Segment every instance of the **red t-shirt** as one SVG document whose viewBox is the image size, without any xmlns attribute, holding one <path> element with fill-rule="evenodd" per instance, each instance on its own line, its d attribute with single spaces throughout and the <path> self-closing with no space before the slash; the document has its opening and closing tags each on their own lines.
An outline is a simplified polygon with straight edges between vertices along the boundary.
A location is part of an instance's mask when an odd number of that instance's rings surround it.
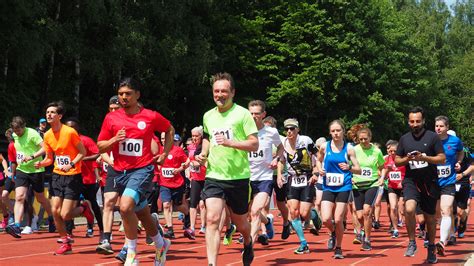
<svg viewBox="0 0 474 266">
<path fill-rule="evenodd" d="M 154 167 L 155 165 L 154 172 L 154 176 L 152 182 L 157 183 L 159 182 L 160 169 L 158 164 L 155 161 L 154 163 Z M 155 141 L 158 145 L 159 152 L 161 152 L 163 151 L 163 147 L 162 146 L 159 138 L 155 135 L 153 135 L 152 139 L 155 140 Z"/>
<path fill-rule="evenodd" d="M 10 142 L 8 146 L 8 161 L 11 162 L 15 162 L 16 164 L 16 150 L 14 146 L 14 142 Z"/>
<path fill-rule="evenodd" d="M 98 167 L 96 160 L 92 160 L 90 161 L 82 161 L 82 169 L 81 167 L 82 172 L 83 184 L 94 184 L 96 183 L 96 179 L 94 171 L 94 169 Z M 86 150 L 86 156 L 90 156 L 96 154 L 100 153 L 99 152 L 98 148 L 95 142 L 89 137 L 82 135 L 79 136 Z"/>
<path fill-rule="evenodd" d="M 389 181 L 388 184 L 389 187 L 395 189 L 400 189 L 402 188 L 401 184 L 405 176 L 405 172 L 406 172 L 405 166 L 396 167 L 394 160 L 394 157 L 390 156 L 386 156 L 384 166 L 385 169 L 388 169 L 387 176 Z"/>
<path fill-rule="evenodd" d="M 115 144 L 112 149 L 112 153 L 114 158 L 114 169 L 118 171 L 123 171 L 129 169 L 141 168 L 151 164 L 153 159 L 151 148 L 151 143 L 152 137 L 156 131 L 161 132 L 167 131 L 170 126 L 170 122 L 159 113 L 142 107 L 137 114 L 126 114 L 123 109 L 108 113 L 104 119 L 98 141 L 103 141 L 108 140 L 115 136 L 120 129 L 125 128 L 127 138 L 123 141 Z"/>
<path fill-rule="evenodd" d="M 181 173 L 173 174 L 173 169 L 181 167 L 181 165 L 187 161 L 187 156 L 182 148 L 177 146 L 173 146 L 163 164 L 159 169 L 160 170 L 159 177 L 159 185 L 169 188 L 176 188 L 181 187 L 184 183 L 184 179 Z M 163 147 L 160 147 L 160 153 L 162 153 Z"/>
<path fill-rule="evenodd" d="M 191 163 L 190 166 L 190 179 L 192 180 L 199 181 L 203 181 L 205 180 L 206 172 L 206 167 L 203 165 L 195 166 Z M 192 163 L 194 161 L 195 161 L 195 154 L 200 154 L 201 152 L 201 146 L 197 147 L 193 144 L 190 150 L 189 148 L 189 158 Z"/>
</svg>

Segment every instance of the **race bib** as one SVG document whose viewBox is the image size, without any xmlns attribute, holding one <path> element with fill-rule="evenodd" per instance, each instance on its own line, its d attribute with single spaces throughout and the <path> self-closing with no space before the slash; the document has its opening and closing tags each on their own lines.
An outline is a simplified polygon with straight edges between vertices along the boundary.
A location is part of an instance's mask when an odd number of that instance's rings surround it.
<svg viewBox="0 0 474 266">
<path fill-rule="evenodd" d="M 109 164 L 108 164 L 105 162 L 102 163 L 102 168 L 104 172 L 108 172 L 107 171 Z"/>
<path fill-rule="evenodd" d="M 294 187 L 303 187 L 307 186 L 307 179 L 308 179 L 306 175 L 299 175 L 301 176 L 296 176 L 292 177 L 292 181 L 291 186 Z"/>
<path fill-rule="evenodd" d="M 174 168 L 161 168 L 162 176 L 165 178 L 172 178 L 174 177 L 173 170 L 174 172 Z"/>
<path fill-rule="evenodd" d="M 396 171 L 394 172 L 390 172 L 389 175 L 389 179 L 392 181 L 401 181 L 401 173 L 400 171 Z"/>
<path fill-rule="evenodd" d="M 326 173 L 326 185 L 329 186 L 342 186 L 344 182 L 344 175 L 339 173 Z"/>
<path fill-rule="evenodd" d="M 409 161 L 409 165 L 410 169 L 419 169 L 423 168 L 428 167 L 428 163 L 424 161 Z"/>
<path fill-rule="evenodd" d="M 23 161 L 25 157 L 25 155 L 23 153 L 19 152 L 17 152 L 16 155 L 16 160 L 18 165 L 20 165 Z"/>
<path fill-rule="evenodd" d="M 143 140 L 141 139 L 132 139 L 128 138 L 123 141 L 119 143 L 119 154 L 129 156 L 136 156 L 134 157 L 142 156 L 143 150 Z"/>
<path fill-rule="evenodd" d="M 233 139 L 233 132 L 231 128 L 223 128 L 219 129 L 213 129 L 212 134 L 213 135 L 212 142 L 214 145 L 218 145 L 215 139 L 216 136 L 219 135 L 223 135 L 226 139 L 231 140 Z"/>
<path fill-rule="evenodd" d="M 264 160 L 264 154 L 263 150 L 256 150 L 258 151 L 253 151 L 248 153 L 249 161 L 260 161 Z"/>
<path fill-rule="evenodd" d="M 371 168 L 361 167 L 361 177 L 366 178 L 371 178 L 372 176 L 372 170 Z"/>
<path fill-rule="evenodd" d="M 461 185 L 462 184 L 455 184 L 455 191 L 458 192 L 460 191 Z"/>
<path fill-rule="evenodd" d="M 446 166 L 437 166 L 437 171 L 439 179 L 440 178 L 446 178 L 450 176 L 451 172 L 451 167 L 448 165 L 444 165 Z"/>
<path fill-rule="evenodd" d="M 69 156 L 67 155 L 63 155 L 61 156 L 56 156 L 56 163 L 57 167 L 65 166 L 70 164 L 71 161 Z"/>
<path fill-rule="evenodd" d="M 200 165 L 196 166 L 195 166 L 191 164 L 190 167 L 190 171 L 196 173 L 200 173 L 200 169 L 201 169 Z"/>
</svg>

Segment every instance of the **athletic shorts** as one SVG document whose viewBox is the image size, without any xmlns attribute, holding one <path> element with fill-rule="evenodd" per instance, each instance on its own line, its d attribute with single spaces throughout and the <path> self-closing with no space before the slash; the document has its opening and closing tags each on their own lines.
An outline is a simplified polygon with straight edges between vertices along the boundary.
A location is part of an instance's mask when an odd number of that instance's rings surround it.
<svg viewBox="0 0 474 266">
<path fill-rule="evenodd" d="M 205 180 L 199 181 L 195 180 L 191 180 L 190 195 L 190 208 L 197 208 L 198 205 L 201 200 L 201 193 L 204 187 Z"/>
<path fill-rule="evenodd" d="M 185 186 L 184 183 L 181 187 L 175 188 L 169 188 L 164 186 L 160 186 L 160 197 L 162 202 L 172 202 L 176 206 L 180 206 L 183 202 L 183 196 L 185 192 Z"/>
<path fill-rule="evenodd" d="M 328 191 L 330 190 L 327 190 L 323 191 L 322 201 L 328 201 L 333 203 L 338 202 L 348 203 L 351 193 L 351 191 L 334 192 Z"/>
<path fill-rule="evenodd" d="M 467 204 L 470 197 L 471 185 L 469 184 L 455 184 L 460 186 L 458 191 L 456 191 L 455 197 L 455 201 L 457 205 L 459 208 L 464 210 L 467 209 Z"/>
<path fill-rule="evenodd" d="M 56 173 L 53 173 L 51 182 L 52 196 L 70 200 L 79 200 L 82 190 L 83 186 L 82 181 L 82 174 L 70 175 L 60 175 Z"/>
<path fill-rule="evenodd" d="M 15 182 L 10 178 L 6 178 L 4 179 L 5 181 L 4 186 L 3 190 L 9 191 L 7 192 L 10 193 L 15 189 Z"/>
<path fill-rule="evenodd" d="M 113 192 L 119 193 L 119 189 L 115 182 L 115 180 L 113 177 L 113 175 L 117 175 L 116 174 L 112 166 L 109 165 L 107 169 L 107 173 L 104 188 L 104 193 Z"/>
<path fill-rule="evenodd" d="M 372 208 L 375 204 L 375 203 L 378 193 L 378 187 L 373 187 L 363 190 L 352 190 L 355 206 L 357 211 L 363 210 L 364 205 L 370 205 Z"/>
<path fill-rule="evenodd" d="M 229 206 L 233 213 L 239 215 L 243 215 L 248 213 L 248 206 L 250 198 L 250 179 L 232 180 L 218 180 L 206 177 L 204 187 L 201 193 L 201 197 L 204 201 L 209 198 L 220 198 L 225 200 L 227 206 Z"/>
<path fill-rule="evenodd" d="M 15 188 L 20 187 L 27 187 L 31 186 L 35 192 L 39 193 L 43 193 L 44 191 L 44 174 L 43 172 L 37 173 L 25 173 L 19 170 L 17 172 L 16 170 Z"/>
<path fill-rule="evenodd" d="M 289 178 L 289 182 L 288 194 L 287 196 L 288 200 L 297 200 L 301 202 L 306 202 L 310 203 L 314 201 L 315 195 L 316 194 L 315 190 L 315 186 L 309 184 L 309 177 L 307 177 L 307 185 L 302 187 L 297 187 L 291 186 L 291 182 L 294 177 Z"/>
<path fill-rule="evenodd" d="M 273 187 L 274 193 L 275 191 L 276 200 L 280 202 L 286 202 L 287 198 L 288 190 L 288 184 L 286 183 L 285 182 L 281 188 L 278 187 L 277 178 L 277 177 L 275 174 L 273 177 L 274 186 Z"/>
<path fill-rule="evenodd" d="M 257 194 L 261 192 L 264 192 L 268 194 L 268 196 L 271 196 L 273 189 L 273 180 L 265 180 L 261 181 L 250 181 L 251 189 L 251 197 L 253 200 L 253 197 Z"/>
<path fill-rule="evenodd" d="M 383 191 L 382 200 L 383 200 L 387 203 L 389 203 L 388 189 L 383 188 L 385 189 Z"/>
<path fill-rule="evenodd" d="M 446 195 L 455 196 L 456 193 L 455 184 L 451 184 L 443 187 L 440 187 L 440 194 L 442 195 Z"/>
<path fill-rule="evenodd" d="M 403 193 L 405 202 L 409 200 L 415 200 L 420 207 L 421 212 L 426 213 L 433 216 L 436 212 L 436 207 L 437 201 L 440 196 L 440 191 L 439 186 L 436 180 L 423 182 L 422 181 L 416 182 L 411 178 L 405 178 L 403 181 Z"/>
<path fill-rule="evenodd" d="M 396 194 L 398 198 L 403 197 L 403 189 L 396 189 L 389 187 L 388 190 L 389 195 L 391 193 Z"/>
<path fill-rule="evenodd" d="M 135 203 L 135 211 L 139 211 L 147 206 L 147 198 L 149 195 L 149 193 L 152 189 L 153 184 L 152 180 L 154 175 L 154 165 L 149 165 L 141 168 L 139 168 L 121 171 L 116 171 L 113 169 L 109 168 L 108 174 L 108 178 L 113 178 L 119 193 L 122 197 L 127 196 L 133 198 Z"/>
<path fill-rule="evenodd" d="M 323 185 L 320 183 L 316 183 L 315 186 L 316 190 L 323 191 Z"/>
</svg>

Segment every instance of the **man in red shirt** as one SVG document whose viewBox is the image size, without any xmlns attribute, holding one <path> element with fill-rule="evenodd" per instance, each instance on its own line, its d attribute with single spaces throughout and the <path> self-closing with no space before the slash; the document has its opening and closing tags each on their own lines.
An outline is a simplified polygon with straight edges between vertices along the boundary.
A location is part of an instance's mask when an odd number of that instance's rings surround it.
<svg viewBox="0 0 474 266">
<path fill-rule="evenodd" d="M 101 153 L 112 151 L 114 162 L 113 168 L 109 169 L 109 177 L 113 178 L 122 195 L 120 209 L 123 221 L 128 249 L 125 265 L 132 265 L 137 263 L 136 254 L 138 217 L 155 244 L 156 249 L 155 258 L 155 264 L 164 264 L 170 244 L 169 240 L 164 240 L 158 232 L 157 221 L 152 218 L 147 202 L 147 192 L 151 191 L 154 167 L 153 161 L 162 164 L 172 147 L 174 129 L 169 121 L 157 112 L 141 107 L 138 102 L 140 95 L 140 88 L 138 83 L 130 78 L 125 78 L 119 83 L 118 90 L 119 100 L 122 108 L 106 115 L 98 139 L 98 146 Z M 152 136 L 154 132 L 165 132 L 166 136 L 163 153 L 153 156 L 151 149 Z"/>
</svg>

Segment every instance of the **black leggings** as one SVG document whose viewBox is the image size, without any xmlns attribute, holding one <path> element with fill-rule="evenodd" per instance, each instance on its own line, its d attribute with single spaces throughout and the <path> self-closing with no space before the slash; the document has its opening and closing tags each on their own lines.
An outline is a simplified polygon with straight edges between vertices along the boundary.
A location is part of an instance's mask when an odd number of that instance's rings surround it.
<svg viewBox="0 0 474 266">
<path fill-rule="evenodd" d="M 99 188 L 99 184 L 83 184 L 83 188 L 82 193 L 85 199 L 90 201 L 92 210 L 93 210 L 100 231 L 104 231 L 103 225 L 102 214 L 99 206 L 97 202 L 96 194 Z"/>
</svg>

